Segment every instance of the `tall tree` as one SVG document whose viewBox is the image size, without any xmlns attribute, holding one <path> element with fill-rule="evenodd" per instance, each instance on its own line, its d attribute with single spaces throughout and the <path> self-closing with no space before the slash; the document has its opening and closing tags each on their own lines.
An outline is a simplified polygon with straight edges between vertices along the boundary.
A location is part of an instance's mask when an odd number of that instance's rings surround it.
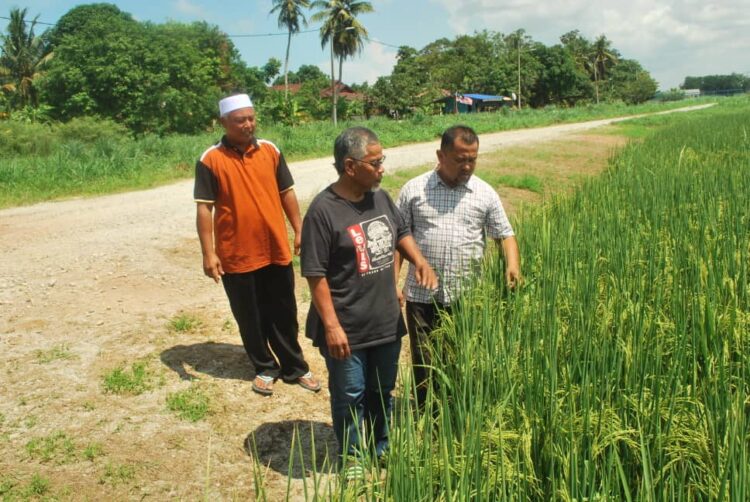
<svg viewBox="0 0 750 502">
<path fill-rule="evenodd" d="M 44 68 L 51 58 L 52 54 L 42 38 L 35 35 L 34 30 L 37 23 L 38 16 L 33 19 L 29 26 L 26 21 L 27 9 L 13 8 L 10 12 L 10 21 L 7 28 L 7 33 L 0 36 L 2 43 L 0 58 L 0 76 L 3 80 L 3 90 L 10 92 L 13 96 L 10 103 L 20 108 L 30 105 L 34 106 L 38 105 L 38 93 L 34 83 L 37 78 L 41 76 Z"/>
<path fill-rule="evenodd" d="M 285 99 L 288 99 L 289 84 L 288 83 L 288 68 L 291 39 L 292 35 L 300 31 L 300 22 L 305 26 L 308 24 L 301 8 L 309 8 L 310 4 L 309 0 L 273 0 L 273 7 L 271 13 L 278 12 L 278 26 L 281 28 L 287 28 L 288 35 L 284 67 Z"/>
<path fill-rule="evenodd" d="M 40 85 L 42 96 L 52 107 L 55 117 L 64 120 L 83 115 L 93 115 L 110 118 L 139 133 L 191 133 L 205 129 L 213 121 L 216 100 L 223 94 L 241 84 L 257 84 L 257 88 L 264 92 L 266 82 L 274 77 L 281 65 L 281 60 L 268 63 L 270 75 L 265 70 L 251 71 L 245 66 L 229 38 L 215 27 L 202 22 L 189 25 L 171 22 L 163 25 L 139 22 L 108 3 L 75 7 L 61 18 L 55 31 L 55 55 Z"/>
<path fill-rule="evenodd" d="M 600 97 L 599 82 L 604 79 L 609 68 L 616 64 L 618 60 L 617 52 L 611 48 L 611 42 L 607 39 L 605 35 L 600 35 L 592 45 L 590 55 L 590 66 L 592 70 L 594 78 L 596 99 L 597 105 L 600 101 Z"/>
<path fill-rule="evenodd" d="M 313 8 L 319 10 L 311 18 L 314 22 L 323 21 L 320 31 L 321 35 L 321 44 L 324 48 L 329 43 L 331 55 L 331 73 L 332 95 L 333 100 L 332 115 L 333 123 L 337 124 L 337 107 L 338 103 L 337 89 L 334 68 L 334 57 L 338 57 L 339 63 L 339 83 L 342 79 L 343 60 L 361 52 L 364 46 L 364 41 L 369 33 L 356 17 L 361 14 L 375 11 L 370 2 L 355 0 L 315 0 L 312 4 Z"/>
</svg>

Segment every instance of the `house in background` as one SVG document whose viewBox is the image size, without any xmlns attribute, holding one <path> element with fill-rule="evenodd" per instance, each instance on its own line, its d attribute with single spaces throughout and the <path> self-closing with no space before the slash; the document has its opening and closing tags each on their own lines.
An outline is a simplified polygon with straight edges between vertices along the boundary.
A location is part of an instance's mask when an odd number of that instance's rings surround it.
<svg viewBox="0 0 750 502">
<path fill-rule="evenodd" d="M 348 100 L 364 100 L 366 95 L 355 91 L 349 86 L 337 80 L 336 83 L 337 97 Z M 320 90 L 320 98 L 331 98 L 332 90 L 330 85 Z M 289 93 L 293 95 L 299 92 L 302 86 L 299 82 L 293 84 L 289 84 Z M 286 87 L 282 84 L 271 86 L 270 89 L 274 91 L 284 92 Z"/>
<path fill-rule="evenodd" d="M 489 111 L 494 111 L 506 106 L 512 106 L 513 102 L 512 98 L 506 96 L 479 94 L 476 93 L 454 94 L 443 91 L 444 97 L 435 101 L 443 104 L 443 113 L 447 114 L 456 113 L 469 113 Z"/>
</svg>

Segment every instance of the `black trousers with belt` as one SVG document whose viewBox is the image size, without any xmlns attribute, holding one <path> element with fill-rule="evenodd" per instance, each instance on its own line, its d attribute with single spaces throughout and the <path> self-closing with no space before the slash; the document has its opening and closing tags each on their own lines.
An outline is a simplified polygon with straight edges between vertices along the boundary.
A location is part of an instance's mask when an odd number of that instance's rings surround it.
<svg viewBox="0 0 750 502">
<path fill-rule="evenodd" d="M 237 322 L 244 347 L 255 370 L 255 374 L 278 378 L 291 382 L 304 375 L 309 369 L 298 341 L 298 328 L 296 299 L 294 292 L 294 271 L 291 263 L 285 266 L 270 265 L 251 272 L 225 275 L 221 279 L 234 317 Z"/>
</svg>

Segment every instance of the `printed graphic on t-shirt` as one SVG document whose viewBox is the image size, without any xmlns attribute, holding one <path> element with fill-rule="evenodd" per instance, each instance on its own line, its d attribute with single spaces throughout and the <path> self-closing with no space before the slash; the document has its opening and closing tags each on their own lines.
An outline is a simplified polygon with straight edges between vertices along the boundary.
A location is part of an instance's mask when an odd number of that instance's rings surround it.
<svg viewBox="0 0 750 502">
<path fill-rule="evenodd" d="M 358 272 L 362 275 L 373 273 L 391 265 L 394 259 L 393 240 L 393 234 L 388 217 L 384 215 L 374 219 L 350 226 L 347 231 L 355 246 Z"/>
</svg>

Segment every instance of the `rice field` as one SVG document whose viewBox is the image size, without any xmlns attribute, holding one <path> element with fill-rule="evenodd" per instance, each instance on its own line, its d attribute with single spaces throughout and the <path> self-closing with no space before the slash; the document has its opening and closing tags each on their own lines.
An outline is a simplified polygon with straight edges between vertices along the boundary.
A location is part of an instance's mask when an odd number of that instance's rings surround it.
<svg viewBox="0 0 750 502">
<path fill-rule="evenodd" d="M 523 255 L 524 287 L 514 293 L 504 288 L 502 261 L 489 256 L 485 268 L 435 336 L 437 359 L 431 413 L 415 414 L 408 399 L 397 400 L 391 451 L 384 471 L 373 466 L 368 480 L 352 486 L 315 475 L 309 480 L 308 499 L 421 501 L 496 500 L 630 501 L 635 500 L 750 500 L 750 119 L 748 103 L 733 108 L 686 118 L 617 154 L 605 174 L 587 183 L 572 196 L 554 199 L 514 221 Z M 264 498 L 262 475 L 256 475 L 257 494 Z M 310 462 L 292 452 L 290 462 Z M 408 372 L 401 372 L 407 388 Z"/>
</svg>

